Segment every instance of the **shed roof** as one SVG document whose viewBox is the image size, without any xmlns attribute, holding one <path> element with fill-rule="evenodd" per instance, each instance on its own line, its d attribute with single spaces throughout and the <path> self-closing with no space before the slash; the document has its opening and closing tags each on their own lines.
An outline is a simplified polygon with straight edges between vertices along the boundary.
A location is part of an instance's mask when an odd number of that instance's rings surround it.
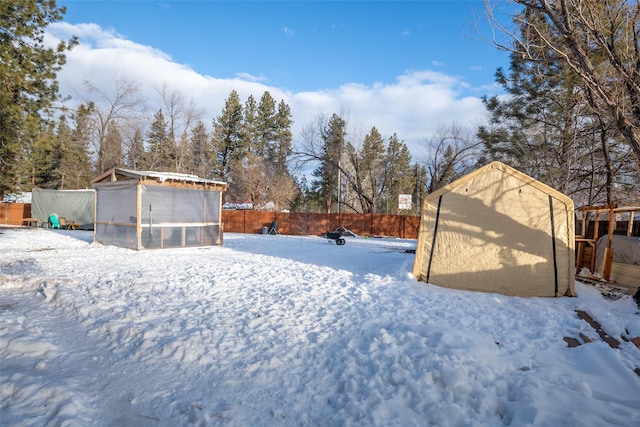
<svg viewBox="0 0 640 427">
<path fill-rule="evenodd" d="M 520 181 L 524 184 L 529 185 L 563 202 L 565 205 L 573 207 L 573 200 L 561 192 L 499 161 L 494 161 L 470 173 L 431 193 L 424 200 L 428 202 L 437 200 L 440 196 L 450 192 L 457 188 L 466 185 L 471 181 L 479 176 L 494 172 L 505 175 L 511 176 Z"/>
<path fill-rule="evenodd" d="M 204 189 L 226 191 L 227 187 L 227 182 L 206 179 L 190 174 L 186 174 L 171 172 L 149 171 L 140 171 L 118 168 L 114 168 L 91 180 L 92 186 L 99 186 L 108 185 L 115 182 L 119 183 L 130 182 L 145 184 L 163 185 L 175 187 L 194 188 L 200 188 Z"/>
</svg>

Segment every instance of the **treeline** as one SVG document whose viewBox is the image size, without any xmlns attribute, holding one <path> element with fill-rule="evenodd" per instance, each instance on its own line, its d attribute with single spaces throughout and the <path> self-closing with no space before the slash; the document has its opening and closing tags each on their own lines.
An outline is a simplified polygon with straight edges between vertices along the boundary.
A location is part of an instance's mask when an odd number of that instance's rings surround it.
<svg viewBox="0 0 640 427">
<path fill-rule="evenodd" d="M 511 51 L 510 69 L 496 71 L 496 81 L 503 87 L 505 95 L 483 98 L 489 115 L 487 124 L 476 129 L 452 122 L 423 140 L 426 158 L 414 159 L 399 134 L 382 135 L 375 126 L 362 136 L 353 130 L 358 126 L 340 115 L 320 116 L 303 126 L 300 135 L 292 135 L 292 114 L 289 106 L 266 91 L 259 98 L 242 99 L 232 90 L 218 116 L 205 121 L 190 100 L 166 87 L 158 89 L 159 109 L 146 114 L 138 85 L 125 79 L 116 80 L 114 90 L 107 92 L 85 81 L 83 101 L 72 111 L 59 108 L 55 74 L 64 63 L 64 52 L 77 42 L 73 39 L 52 50 L 39 43 L 44 23 L 59 20 L 64 12 L 51 2 L 39 3 L 35 10 L 0 5 L 1 43 L 0 79 L 10 83 L 0 89 L 0 192 L 27 191 L 34 187 L 66 189 L 88 187 L 92 178 L 114 167 L 196 174 L 203 178 L 228 181 L 227 201 L 251 201 L 256 208 L 316 212 L 417 213 L 424 196 L 491 160 L 500 160 L 571 196 L 578 206 L 606 203 L 640 205 L 640 156 L 635 147 L 640 134 L 640 72 L 631 65 L 640 63 L 639 30 L 628 22 L 638 22 L 640 7 L 622 0 L 602 3 L 571 0 L 563 10 L 536 1 L 520 2 L 524 9 L 512 18 L 519 31 L 511 44 L 497 46 Z M 561 37 L 556 14 L 573 12 L 593 19 Z M 571 48 L 561 44 L 582 30 L 576 41 L 591 64 L 589 75 L 574 64 Z M 412 195 L 411 209 L 399 210 L 399 195 Z M 17 41 L 28 37 L 31 44 L 23 49 Z"/>
<path fill-rule="evenodd" d="M 413 163 L 407 146 L 394 134 L 386 140 L 374 127 L 362 142 L 349 140 L 346 121 L 335 114 L 327 120 L 321 117 L 308 127 L 318 138 L 305 139 L 303 146 L 311 151 L 293 150 L 292 121 L 290 108 L 283 100 L 277 101 L 266 90 L 258 101 L 251 95 L 243 102 L 235 90 L 230 93 L 220 114 L 207 126 L 185 98 L 165 87 L 159 93 L 162 105 L 148 121 L 140 113 L 144 100 L 139 99 L 137 86 L 122 79 L 115 83 L 115 95 L 108 96 L 86 81 L 86 90 L 94 99 L 59 117 L 19 160 L 18 187 L 27 188 L 31 186 L 61 189 L 88 187 L 92 178 L 115 167 L 194 174 L 202 178 L 226 181 L 229 185 L 225 197 L 226 201 L 250 202 L 258 209 L 336 212 L 397 213 L 399 194 L 415 194 L 422 190 L 416 184 L 426 178 L 417 176 L 425 169 Z M 304 171 L 308 164 L 313 164 L 315 169 Z M 414 207 L 407 212 L 417 212 Z"/>
</svg>

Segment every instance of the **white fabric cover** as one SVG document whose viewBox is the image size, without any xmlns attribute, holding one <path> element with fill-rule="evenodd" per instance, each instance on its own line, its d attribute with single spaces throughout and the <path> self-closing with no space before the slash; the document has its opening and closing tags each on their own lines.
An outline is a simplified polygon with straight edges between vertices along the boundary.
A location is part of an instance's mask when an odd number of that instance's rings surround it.
<svg viewBox="0 0 640 427">
<path fill-rule="evenodd" d="M 493 162 L 429 195 L 424 203 L 413 271 L 413 275 L 419 280 L 446 287 L 522 296 L 550 296 L 575 295 L 574 229 L 574 209 L 572 200 L 563 194 L 500 162 Z"/>
</svg>

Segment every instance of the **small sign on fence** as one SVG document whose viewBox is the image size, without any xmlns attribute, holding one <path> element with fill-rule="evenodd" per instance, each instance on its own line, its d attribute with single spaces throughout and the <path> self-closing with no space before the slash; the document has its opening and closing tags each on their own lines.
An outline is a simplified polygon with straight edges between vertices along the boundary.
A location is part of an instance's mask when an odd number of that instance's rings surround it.
<svg viewBox="0 0 640 427">
<path fill-rule="evenodd" d="M 410 194 L 399 194 L 399 198 L 398 209 L 401 210 L 410 210 L 412 207 L 412 195 Z"/>
</svg>

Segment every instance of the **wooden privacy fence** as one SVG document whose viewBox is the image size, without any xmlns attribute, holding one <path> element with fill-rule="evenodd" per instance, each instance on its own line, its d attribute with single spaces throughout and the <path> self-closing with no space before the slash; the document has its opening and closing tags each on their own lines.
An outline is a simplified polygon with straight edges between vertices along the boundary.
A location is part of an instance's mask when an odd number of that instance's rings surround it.
<svg viewBox="0 0 640 427">
<path fill-rule="evenodd" d="M 278 233 L 289 235 L 320 235 L 340 227 L 348 229 L 359 235 L 399 237 L 400 238 L 417 239 L 420 220 L 420 216 L 406 216 L 396 215 L 344 213 L 338 214 L 269 212 L 249 210 L 222 210 L 222 221 L 224 225 L 224 231 L 241 233 L 260 234 L 265 226 L 269 230 L 273 222 L 278 222 Z M 26 225 L 31 219 L 31 204 L 15 203 L 0 203 L 0 224 L 17 226 Z"/>
<path fill-rule="evenodd" d="M 222 218 L 225 232 L 231 232 L 255 234 L 270 230 L 273 222 L 278 222 L 278 233 L 288 235 L 321 235 L 339 227 L 343 227 L 359 235 L 399 237 L 409 239 L 417 239 L 420 220 L 420 216 L 410 216 L 375 214 L 363 214 L 351 213 L 329 214 L 298 212 L 285 213 L 281 212 L 268 212 L 248 210 L 222 210 Z"/>
<path fill-rule="evenodd" d="M 0 203 L 0 225 L 6 225 L 21 226 L 25 223 L 25 219 L 31 218 L 31 203 Z"/>
</svg>

